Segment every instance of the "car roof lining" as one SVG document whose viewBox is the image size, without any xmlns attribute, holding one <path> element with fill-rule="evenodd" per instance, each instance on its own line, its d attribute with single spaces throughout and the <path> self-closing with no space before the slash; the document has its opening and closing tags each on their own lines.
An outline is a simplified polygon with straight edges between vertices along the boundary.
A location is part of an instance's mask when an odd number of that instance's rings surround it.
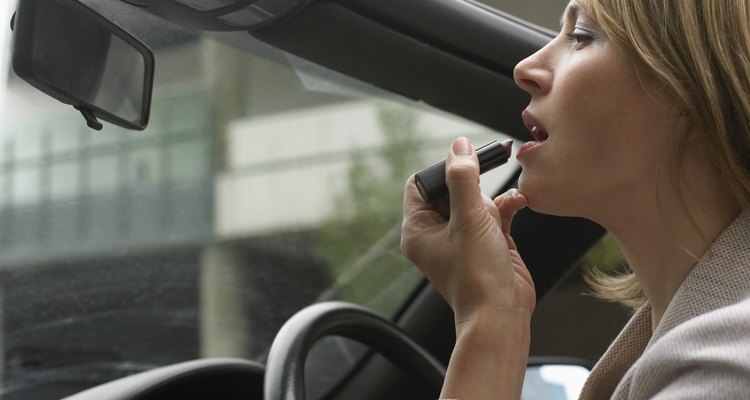
<svg viewBox="0 0 750 400">
<path fill-rule="evenodd" d="M 534 30 L 512 18 L 492 13 L 471 3 L 454 1 L 414 1 L 404 2 L 392 0 L 373 2 L 357 0 L 312 1 L 290 17 L 278 23 L 250 32 L 255 38 L 309 61 L 473 121 L 516 138 L 529 137 L 519 116 L 528 101 L 528 95 L 516 86 L 512 76 L 512 66 L 547 42 L 552 37 L 542 30 Z M 407 29 L 411 20 L 421 21 Z"/>
</svg>

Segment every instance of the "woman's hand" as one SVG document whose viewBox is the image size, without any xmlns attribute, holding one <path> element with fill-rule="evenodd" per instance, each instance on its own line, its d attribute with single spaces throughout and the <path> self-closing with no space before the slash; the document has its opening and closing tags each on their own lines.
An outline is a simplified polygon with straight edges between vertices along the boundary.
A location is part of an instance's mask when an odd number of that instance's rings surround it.
<svg viewBox="0 0 750 400">
<path fill-rule="evenodd" d="M 425 204 L 415 186 L 413 175 L 406 183 L 404 203 L 404 216 L 401 244 L 403 252 L 425 275 L 448 302 L 455 312 L 458 334 L 462 325 L 481 315 L 485 317 L 495 314 L 499 316 L 510 312 L 530 316 L 535 306 L 535 293 L 533 283 L 510 235 L 511 221 L 517 210 L 526 205 L 526 198 L 513 188 L 493 201 L 480 192 L 478 161 L 471 145 L 465 137 L 454 140 L 446 162 L 446 177 L 450 198 L 434 204 Z"/>
<path fill-rule="evenodd" d="M 493 201 L 480 193 L 478 160 L 468 139 L 460 138 L 453 142 L 446 164 L 446 179 L 449 190 L 449 199 L 432 204 L 424 203 L 415 185 L 413 175 L 406 183 L 401 247 L 405 255 L 417 265 L 451 306 L 455 313 L 457 342 L 451 358 L 440 398 L 481 399 L 519 399 L 521 393 L 528 355 L 530 336 L 530 318 L 535 306 L 535 292 L 533 283 L 510 235 L 510 225 L 515 212 L 526 205 L 526 198 L 515 190 L 510 190 Z"/>
</svg>

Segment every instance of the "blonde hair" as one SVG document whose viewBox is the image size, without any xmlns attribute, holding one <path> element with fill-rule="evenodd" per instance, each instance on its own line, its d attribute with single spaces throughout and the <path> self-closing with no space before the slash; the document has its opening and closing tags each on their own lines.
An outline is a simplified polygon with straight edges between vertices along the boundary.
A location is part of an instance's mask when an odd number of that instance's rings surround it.
<svg viewBox="0 0 750 400">
<path fill-rule="evenodd" d="M 642 82 L 656 83 L 674 102 L 680 111 L 702 134 L 703 145 L 714 166 L 725 178 L 727 186 L 742 209 L 747 209 L 750 204 L 750 0 L 579 0 L 579 6 L 595 19 L 613 45 L 633 63 Z M 602 274 L 590 274 L 588 280 L 601 297 L 636 307 L 646 300 L 634 275 L 606 276 Z M 681 164 L 685 140 L 678 138 L 674 146 L 673 171 Z"/>
</svg>

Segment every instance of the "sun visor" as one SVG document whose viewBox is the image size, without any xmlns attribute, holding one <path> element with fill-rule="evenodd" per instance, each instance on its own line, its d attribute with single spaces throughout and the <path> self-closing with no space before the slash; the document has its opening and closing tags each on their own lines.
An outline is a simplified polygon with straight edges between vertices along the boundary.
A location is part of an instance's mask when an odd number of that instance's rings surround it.
<svg viewBox="0 0 750 400">
<path fill-rule="evenodd" d="M 124 0 L 179 25 L 196 29 L 210 31 L 245 31 L 260 28 L 278 21 L 291 15 L 309 0 Z"/>
</svg>

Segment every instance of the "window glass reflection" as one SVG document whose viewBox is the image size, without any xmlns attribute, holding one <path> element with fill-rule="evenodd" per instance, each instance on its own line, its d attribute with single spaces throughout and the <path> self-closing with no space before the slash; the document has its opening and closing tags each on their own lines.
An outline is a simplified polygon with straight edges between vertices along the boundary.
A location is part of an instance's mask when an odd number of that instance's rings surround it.
<svg viewBox="0 0 750 400">
<path fill-rule="evenodd" d="M 423 278 L 400 253 L 398 239 L 403 181 L 412 172 L 444 156 L 452 137 L 465 134 L 478 144 L 501 138 L 501 134 L 387 93 L 307 62 L 302 72 L 293 67 L 301 63 L 252 40 L 246 33 L 197 35 L 163 23 L 145 28 L 156 39 L 157 72 L 151 123 L 144 132 L 130 132 L 107 125 L 101 133 L 89 130 L 73 109 L 53 106 L 28 114 L 5 113 L 18 120 L 8 124 L 9 159 L 4 168 L 12 201 L 0 217 L 0 271 L 4 271 L 0 302 L 5 304 L 0 342 L 5 355 L 1 366 L 3 400 L 54 399 L 104 381 L 155 367 L 197 357 L 232 356 L 263 360 L 281 323 L 302 307 L 321 300 L 344 300 L 365 305 L 385 315 L 393 315 Z M 336 341 L 314 364 L 310 383 L 323 392 L 343 373 L 357 362 L 357 355 Z M 494 192 L 514 169 L 512 164 L 482 177 L 486 193 Z M 43 103 L 33 88 L 11 83 L 18 96 Z"/>
<path fill-rule="evenodd" d="M 15 207 L 26 207 L 36 205 L 41 200 L 41 171 L 37 164 L 32 166 L 19 168 L 13 171 L 12 201 Z"/>
<path fill-rule="evenodd" d="M 65 161 L 54 163 L 49 166 L 49 170 L 51 175 L 50 184 L 50 201 L 54 202 L 61 201 L 70 200 L 80 195 L 81 191 L 80 182 L 80 177 L 81 173 L 79 163 L 77 159 L 69 161 Z"/>
<path fill-rule="evenodd" d="M 118 155 L 113 153 L 92 156 L 88 161 L 88 182 L 87 189 L 91 195 L 106 193 L 110 194 L 116 192 L 120 185 L 119 178 L 119 172 Z"/>
<path fill-rule="evenodd" d="M 161 183 L 162 174 L 161 159 L 158 148 L 150 147 L 132 150 L 128 156 L 127 180 L 130 189 L 142 189 L 153 188 Z"/>
<path fill-rule="evenodd" d="M 168 150 L 169 170 L 169 176 L 172 183 L 187 183 L 196 181 L 207 176 L 210 170 L 209 149 L 204 141 L 198 138 L 171 144 Z"/>
</svg>

